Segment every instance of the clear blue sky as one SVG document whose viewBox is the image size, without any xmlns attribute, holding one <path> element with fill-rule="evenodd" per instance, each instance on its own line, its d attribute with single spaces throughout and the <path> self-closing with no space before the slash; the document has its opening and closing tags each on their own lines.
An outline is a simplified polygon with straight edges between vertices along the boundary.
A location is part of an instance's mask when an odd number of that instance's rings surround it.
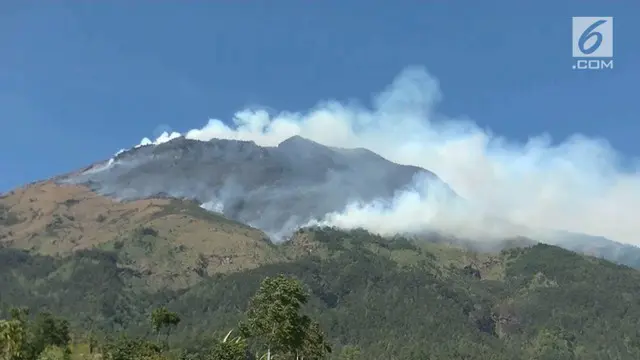
<svg viewBox="0 0 640 360">
<path fill-rule="evenodd" d="M 366 1 L 362 0 L 306 1 L 36 1 L 5 0 L 0 2 L 0 124 L 3 136 L 0 145 L 0 191 L 78 168 L 111 155 L 118 149 L 136 144 L 143 136 L 152 136 L 159 124 L 169 124 L 178 132 L 204 125 L 209 117 L 225 119 L 246 105 L 260 104 L 279 110 L 305 110 L 324 98 L 369 100 L 371 93 L 381 91 L 406 65 L 423 65 L 440 80 L 445 98 L 440 110 L 449 115 L 468 115 L 478 123 L 514 140 L 548 132 L 558 141 L 575 132 L 606 138 L 619 150 L 632 157 L 640 156 L 640 103 L 638 85 L 640 81 L 640 2 L 636 1 Z M 571 69 L 571 16 L 615 16 L 615 70 L 578 72 Z"/>
</svg>

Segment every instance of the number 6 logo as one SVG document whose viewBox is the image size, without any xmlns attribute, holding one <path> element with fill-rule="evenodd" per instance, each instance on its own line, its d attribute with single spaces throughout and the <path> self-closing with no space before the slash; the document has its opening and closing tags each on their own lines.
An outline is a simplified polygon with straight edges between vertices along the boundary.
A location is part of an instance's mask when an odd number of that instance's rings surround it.
<svg viewBox="0 0 640 360">
<path fill-rule="evenodd" d="M 613 17 L 572 17 L 572 56 L 575 58 L 613 58 Z"/>
<path fill-rule="evenodd" d="M 606 20 L 600 20 L 595 22 L 584 30 L 579 39 L 578 44 L 579 48 L 582 53 L 587 55 L 591 54 L 599 48 L 601 44 L 603 39 L 603 35 L 599 32 L 595 31 L 595 29 L 606 22 Z M 594 36 L 597 37 L 595 41 L 589 48 L 585 48 L 586 42 Z"/>
</svg>

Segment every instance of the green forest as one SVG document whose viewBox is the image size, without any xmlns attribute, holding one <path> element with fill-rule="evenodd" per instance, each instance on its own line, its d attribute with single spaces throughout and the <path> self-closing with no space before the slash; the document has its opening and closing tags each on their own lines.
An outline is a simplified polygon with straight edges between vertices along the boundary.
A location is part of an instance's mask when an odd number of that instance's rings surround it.
<svg viewBox="0 0 640 360">
<path fill-rule="evenodd" d="M 0 343 L 2 360 L 66 359 L 267 359 L 487 359 L 640 359 L 640 273 L 633 269 L 544 244 L 506 249 L 496 254 L 481 254 L 450 246 L 400 237 L 384 238 L 362 230 L 342 231 L 330 228 L 306 229 L 312 236 L 311 251 L 291 243 L 274 246 L 289 259 L 230 274 L 203 275 L 201 282 L 182 290 L 149 290 L 142 274 L 120 265 L 117 250 L 87 249 L 66 257 L 44 256 L 9 248 L 0 249 Z"/>
</svg>

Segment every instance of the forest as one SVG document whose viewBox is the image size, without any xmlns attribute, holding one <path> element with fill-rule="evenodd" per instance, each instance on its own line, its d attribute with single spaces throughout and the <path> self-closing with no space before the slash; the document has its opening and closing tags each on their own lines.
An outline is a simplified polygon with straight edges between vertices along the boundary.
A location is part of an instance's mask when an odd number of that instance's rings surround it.
<svg viewBox="0 0 640 360">
<path fill-rule="evenodd" d="M 5 359 L 223 359 L 374 359 L 640 359 L 640 273 L 634 269 L 544 244 L 506 249 L 496 254 L 478 254 L 441 245 L 426 244 L 402 237 L 383 238 L 361 230 L 346 231 L 324 228 L 313 230 L 316 252 L 297 253 L 292 259 L 233 273 L 207 275 L 202 281 L 186 289 L 151 291 L 142 286 L 142 275 L 118 265 L 117 253 L 96 249 L 80 251 L 69 257 L 44 256 L 9 248 L 0 249 L 0 332 L 0 348 Z"/>
</svg>

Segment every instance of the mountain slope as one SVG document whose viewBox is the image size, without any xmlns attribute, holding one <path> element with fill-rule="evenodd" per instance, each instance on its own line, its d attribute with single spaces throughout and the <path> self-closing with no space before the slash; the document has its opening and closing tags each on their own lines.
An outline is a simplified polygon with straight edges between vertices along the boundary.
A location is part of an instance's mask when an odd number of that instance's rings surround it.
<svg viewBox="0 0 640 360">
<path fill-rule="evenodd" d="M 92 328 L 111 333 L 121 328 L 141 336 L 148 332 L 147 317 L 152 308 L 163 305 L 180 314 L 182 321 L 172 337 L 172 343 L 187 346 L 214 336 L 222 336 L 240 319 L 249 299 L 265 276 L 284 273 L 300 278 L 312 295 L 307 311 L 322 323 L 338 355 L 343 345 L 355 345 L 362 349 L 362 359 L 381 358 L 412 359 L 570 359 L 637 359 L 640 354 L 638 323 L 640 316 L 640 272 L 547 245 L 504 251 L 498 254 L 481 254 L 431 243 L 414 243 L 404 238 L 387 239 L 361 231 L 346 232 L 333 229 L 311 229 L 298 232 L 292 241 L 277 247 L 289 260 L 229 274 L 206 277 L 199 283 L 181 291 L 161 290 L 153 292 L 142 291 L 129 281 L 136 275 L 116 265 L 117 251 L 81 251 L 65 258 L 31 255 L 12 249 L 0 249 L 0 308 L 13 304 L 49 309 L 70 319 L 76 332 Z"/>
<path fill-rule="evenodd" d="M 145 284 L 154 287 L 186 287 L 200 280 L 204 274 L 233 271 L 249 268 L 281 259 L 263 232 L 204 210 L 192 202 L 175 199 L 150 199 L 121 202 L 99 195 L 84 186 L 58 184 L 49 181 L 33 184 L 4 195 L 0 200 L 0 246 L 30 250 L 37 254 L 68 256 L 77 251 L 95 249 L 119 249 L 119 265 L 145 274 Z"/>
<path fill-rule="evenodd" d="M 546 245 L 533 245 L 529 239 L 509 239 L 499 246 L 512 248 L 498 253 L 472 252 L 472 244 L 434 234 L 407 237 L 384 238 L 362 230 L 344 231 L 328 228 L 299 229 L 288 241 L 273 245 L 262 231 L 202 208 L 199 203 L 210 193 L 231 192 L 228 185 L 234 178 L 242 179 L 242 191 L 226 198 L 225 208 L 246 197 L 250 202 L 226 214 L 261 218 L 260 208 L 287 214 L 269 219 L 287 222 L 297 210 L 308 216 L 347 200 L 330 198 L 317 207 L 310 201 L 323 201 L 324 193 L 334 186 L 357 189 L 359 197 L 390 195 L 410 182 L 424 170 L 395 165 L 365 150 L 330 149 L 295 137 L 278 148 L 262 148 L 243 142 L 194 143 L 189 141 L 167 143 L 167 147 L 144 147 L 120 154 L 112 164 L 95 166 L 84 171 L 17 189 L 0 197 L 0 315 L 5 316 L 11 305 L 50 310 L 69 319 L 78 339 L 91 330 L 108 336 L 119 330 L 140 335 L 148 333 L 148 315 L 153 308 L 165 305 L 179 313 L 183 320 L 171 340 L 182 346 L 196 345 L 213 335 L 225 334 L 241 317 L 249 298 L 264 277 L 284 272 L 301 279 L 312 295 L 308 310 L 320 321 L 337 350 L 346 345 L 360 346 L 363 358 L 433 359 L 572 359 L 639 359 L 640 271 Z M 154 190 L 143 196 L 138 192 L 150 183 Z M 204 198 L 192 196 L 190 185 Z M 294 190 L 303 192 L 298 205 Z M 169 196 L 194 197 L 196 202 Z M 208 147 L 221 147 L 219 155 Z"/>
<path fill-rule="evenodd" d="M 329 212 L 341 211 L 352 201 L 369 202 L 379 198 L 392 198 L 395 192 L 411 185 L 416 175 L 423 174 L 437 179 L 431 172 L 415 167 L 397 165 L 367 150 L 332 149 L 300 137 L 293 137 L 274 147 L 261 147 L 252 142 L 215 139 L 208 142 L 178 138 L 156 146 L 143 146 L 120 154 L 111 162 L 59 180 L 67 183 L 84 184 L 101 194 L 127 200 L 165 196 L 193 199 L 213 210 L 220 211 L 227 217 L 263 230 L 274 236 L 285 234 L 313 219 L 319 219 Z"/>
<path fill-rule="evenodd" d="M 109 247 L 132 243 L 122 240 L 141 236 L 133 230 L 151 221 L 150 228 L 158 227 L 165 245 L 155 249 L 158 259 L 169 256 L 172 246 L 185 246 L 193 249 L 184 259 L 188 265 L 167 266 L 172 270 L 184 267 L 183 274 L 191 273 L 195 257 L 199 263 L 221 264 L 220 269 L 237 269 L 245 267 L 229 264 L 229 251 L 214 255 L 210 244 L 202 248 L 190 243 L 206 232 L 201 229 L 192 234 L 191 223 L 177 227 L 173 224 L 185 222 L 187 218 L 156 219 L 154 213 L 171 207 L 175 213 L 183 203 L 198 217 L 211 217 L 229 223 L 225 218 L 238 221 L 233 228 L 244 223 L 266 232 L 273 241 L 283 239 L 298 227 L 313 219 L 321 219 L 329 212 L 339 212 L 354 201 L 364 203 L 377 199 L 391 199 L 397 192 L 412 186 L 417 177 L 425 176 L 447 188 L 434 174 L 425 169 L 395 164 L 368 150 L 330 148 L 295 135 L 275 147 L 261 147 L 252 142 L 216 139 L 206 142 L 191 140 L 180 137 L 159 145 L 146 145 L 122 152 L 108 162 L 96 164 L 77 172 L 57 177 L 48 182 L 28 186 L 0 199 L 0 223 L 11 224 L 10 228 L 0 226 L 0 242 L 23 248 L 41 249 L 42 253 L 63 252 L 95 246 Z M 541 240 L 572 250 L 590 254 L 633 266 L 640 266 L 640 248 L 586 235 L 553 232 Z M 499 241 L 490 244 L 471 238 L 449 240 L 477 249 L 494 250 L 505 244 Z M 149 257 L 148 250 L 139 251 L 146 239 L 132 250 L 132 256 L 141 260 Z M 22 212 L 20 223 L 6 208 L 15 206 L 17 196 L 22 198 L 15 210 Z M 222 239 L 236 230 L 217 231 L 215 238 Z M 192 275 L 181 275 L 181 282 L 199 281 Z M 263 262 L 238 254 L 252 266 Z M 252 239 L 266 237 L 257 230 L 250 230 Z M 142 266 L 143 271 L 149 271 L 149 266 L 157 268 L 156 264 Z M 204 212 L 199 206 L 213 211 Z M 526 228 L 520 227 L 523 233 L 528 233 Z M 26 190 L 30 195 L 19 195 Z"/>
</svg>

